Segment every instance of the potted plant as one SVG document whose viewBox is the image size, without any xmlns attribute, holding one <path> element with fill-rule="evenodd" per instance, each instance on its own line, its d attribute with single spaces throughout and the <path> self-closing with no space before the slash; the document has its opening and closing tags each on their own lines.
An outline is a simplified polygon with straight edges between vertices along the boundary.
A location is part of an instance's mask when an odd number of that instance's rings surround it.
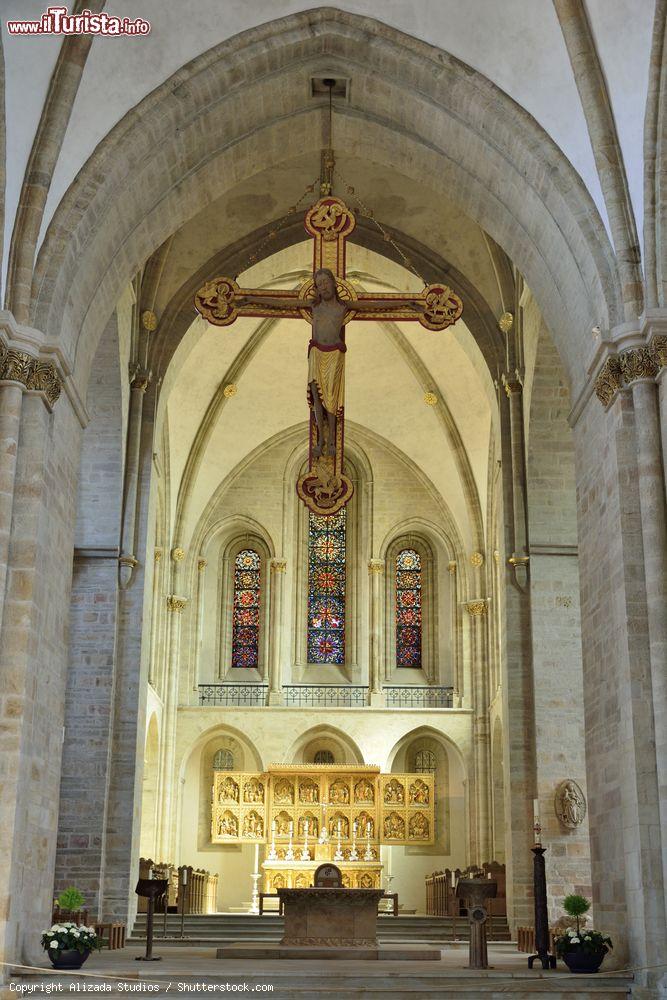
<svg viewBox="0 0 667 1000">
<path fill-rule="evenodd" d="M 55 924 L 48 930 L 43 933 L 41 940 L 42 947 L 46 950 L 53 967 L 59 969 L 79 969 L 87 959 L 92 950 L 101 948 L 101 940 L 98 936 L 94 927 L 79 926 L 71 922 L 67 922 L 60 924 Z"/>
<path fill-rule="evenodd" d="M 575 919 L 576 927 L 570 927 L 555 939 L 556 953 L 565 963 L 572 973 L 596 973 L 609 949 L 613 947 L 611 939 L 592 929 L 581 927 L 580 919 L 590 908 L 590 901 L 582 896 L 573 894 L 566 897 L 563 902 L 563 908 L 568 915 Z"/>
<path fill-rule="evenodd" d="M 81 892 L 77 889 L 73 887 L 68 887 L 62 891 L 54 902 L 54 914 L 52 919 L 56 922 L 62 923 L 64 919 L 69 919 L 77 923 L 81 922 L 84 898 Z M 85 924 L 87 917 L 86 911 L 83 911 L 83 921 Z"/>
</svg>

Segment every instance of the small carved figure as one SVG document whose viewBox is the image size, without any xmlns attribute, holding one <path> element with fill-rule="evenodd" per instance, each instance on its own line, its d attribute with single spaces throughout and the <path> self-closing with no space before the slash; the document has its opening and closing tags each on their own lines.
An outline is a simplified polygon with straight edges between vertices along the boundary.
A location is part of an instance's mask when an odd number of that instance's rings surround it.
<svg viewBox="0 0 667 1000">
<path fill-rule="evenodd" d="M 243 835 L 247 837 L 260 838 L 263 836 L 263 821 L 259 814 L 256 811 L 252 810 L 245 816 L 243 827 Z"/>
<path fill-rule="evenodd" d="M 429 836 L 429 823 L 427 818 L 422 812 L 417 812 L 409 819 L 409 833 L 410 839 L 421 840 L 428 840 Z"/>
<path fill-rule="evenodd" d="M 273 877 L 272 882 L 272 886 L 274 890 L 285 888 L 285 878 L 282 874 L 278 874 Z"/>
<path fill-rule="evenodd" d="M 239 802 L 239 786 L 232 778 L 228 776 L 224 780 L 220 786 L 218 801 L 221 802 L 226 802 L 230 801 Z"/>
<path fill-rule="evenodd" d="M 385 785 L 384 802 L 388 804 L 404 804 L 405 800 L 405 793 L 403 785 L 395 779 L 393 779 Z"/>
<path fill-rule="evenodd" d="M 383 826 L 384 836 L 386 840 L 405 840 L 405 823 L 402 817 L 395 812 L 391 812 L 388 816 L 385 817 Z"/>
<path fill-rule="evenodd" d="M 276 815 L 276 833 L 281 836 L 287 836 L 289 833 L 289 829 L 291 818 L 289 814 L 285 811 L 282 811 Z"/>
<path fill-rule="evenodd" d="M 576 782 L 571 779 L 567 779 L 559 784 L 555 796 L 555 810 L 558 818 L 564 826 L 573 829 L 582 823 L 586 813 L 586 802 L 583 792 Z"/>
<path fill-rule="evenodd" d="M 319 788 L 316 782 L 306 778 L 299 783 L 299 802 L 310 804 L 319 802 Z"/>
<path fill-rule="evenodd" d="M 296 875 L 294 886 L 297 888 L 306 888 L 310 886 L 310 880 L 309 876 L 305 873 L 300 873 Z"/>
<path fill-rule="evenodd" d="M 264 788 L 261 782 L 257 778 L 252 778 L 244 783 L 244 801 L 248 803 L 260 803 L 264 801 Z"/>
<path fill-rule="evenodd" d="M 334 839 L 338 836 L 338 825 L 340 822 L 340 834 L 342 838 L 349 838 L 349 820 L 345 815 L 339 812 L 335 812 L 331 817 L 329 821 L 329 833 L 331 838 Z"/>
<path fill-rule="evenodd" d="M 336 780 L 330 787 L 330 801 L 334 804 L 348 804 L 350 800 L 349 788 L 345 781 L 341 780 Z"/>
<path fill-rule="evenodd" d="M 410 802 L 416 804 L 429 804 L 429 787 L 422 779 L 418 779 L 410 785 Z"/>
<path fill-rule="evenodd" d="M 342 876 L 342 884 L 344 888 L 351 888 L 351 877 L 349 873 L 343 871 Z"/>
<path fill-rule="evenodd" d="M 356 818 L 358 835 L 360 839 L 365 839 L 369 834 L 372 839 L 375 833 L 374 817 L 369 813 L 363 810 Z"/>
<path fill-rule="evenodd" d="M 218 819 L 217 832 L 218 836 L 223 836 L 238 837 L 238 821 L 229 811 L 225 811 Z"/>
<path fill-rule="evenodd" d="M 299 838 L 303 838 L 305 835 L 305 823 L 308 822 L 308 837 L 317 837 L 319 833 L 319 826 L 318 819 L 311 813 L 307 813 L 298 818 L 298 834 Z"/>
<path fill-rule="evenodd" d="M 294 801 L 294 789 L 292 783 L 286 779 L 281 779 L 276 782 L 274 790 L 274 801 L 278 804 L 292 804 Z"/>
<path fill-rule="evenodd" d="M 368 779 L 364 778 L 356 783 L 354 791 L 355 802 L 374 802 L 374 791 L 373 784 Z"/>
<path fill-rule="evenodd" d="M 359 888 L 375 888 L 374 881 L 375 881 L 373 875 L 368 872 L 362 872 L 359 877 Z"/>
</svg>

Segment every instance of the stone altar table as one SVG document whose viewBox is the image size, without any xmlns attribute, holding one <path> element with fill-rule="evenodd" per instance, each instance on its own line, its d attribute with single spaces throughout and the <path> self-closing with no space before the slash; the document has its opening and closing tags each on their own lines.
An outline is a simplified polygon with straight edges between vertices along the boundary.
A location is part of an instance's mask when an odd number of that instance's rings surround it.
<svg viewBox="0 0 667 1000">
<path fill-rule="evenodd" d="M 285 928 L 281 944 L 289 946 L 322 947 L 377 947 L 377 915 L 378 903 L 383 894 L 383 889 L 354 889 L 327 887 L 278 889 L 278 894 L 284 908 Z"/>
</svg>

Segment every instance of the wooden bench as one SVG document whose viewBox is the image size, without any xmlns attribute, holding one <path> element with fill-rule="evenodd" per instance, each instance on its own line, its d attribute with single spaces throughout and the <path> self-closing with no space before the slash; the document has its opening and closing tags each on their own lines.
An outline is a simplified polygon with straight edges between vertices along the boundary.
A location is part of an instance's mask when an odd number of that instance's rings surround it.
<svg viewBox="0 0 667 1000">
<path fill-rule="evenodd" d="M 276 892 L 259 892 L 259 915 L 263 915 L 265 911 L 264 904 L 264 899 L 278 899 L 278 912 L 279 916 L 283 916 L 283 902 Z"/>
<path fill-rule="evenodd" d="M 104 922 L 95 924 L 95 930 L 97 935 L 102 938 L 107 940 L 107 946 L 109 950 L 117 950 L 125 947 L 126 932 L 126 928 L 125 924 L 118 922 Z"/>
</svg>

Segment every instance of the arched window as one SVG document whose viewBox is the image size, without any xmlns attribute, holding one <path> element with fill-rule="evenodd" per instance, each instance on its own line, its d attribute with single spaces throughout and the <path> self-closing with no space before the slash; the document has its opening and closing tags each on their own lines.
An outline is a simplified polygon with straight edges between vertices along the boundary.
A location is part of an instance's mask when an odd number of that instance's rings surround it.
<svg viewBox="0 0 667 1000">
<path fill-rule="evenodd" d="M 213 761 L 213 771 L 229 771 L 234 769 L 234 759 L 232 751 L 225 749 L 220 749 L 215 753 Z"/>
<path fill-rule="evenodd" d="M 422 668 L 422 566 L 420 554 L 409 547 L 399 552 L 396 559 L 396 667 Z"/>
<path fill-rule="evenodd" d="M 308 611 L 307 650 L 308 664 L 345 664 L 345 598 L 346 576 L 346 511 L 344 507 L 336 514 L 327 516 L 309 515 L 308 554 Z"/>
<path fill-rule="evenodd" d="M 435 773 L 436 769 L 436 761 L 435 754 L 432 750 L 424 749 L 416 751 L 414 765 L 414 772 L 419 773 Z"/>
<path fill-rule="evenodd" d="M 333 753 L 329 750 L 319 750 L 315 753 L 314 758 L 314 763 L 319 764 L 334 764 L 335 761 Z"/>
<path fill-rule="evenodd" d="M 260 582 L 260 573 L 261 563 L 259 554 L 253 549 L 245 548 L 237 554 L 234 564 L 234 583 L 232 649 L 231 664 L 233 668 L 257 668 L 259 659 Z"/>
</svg>

